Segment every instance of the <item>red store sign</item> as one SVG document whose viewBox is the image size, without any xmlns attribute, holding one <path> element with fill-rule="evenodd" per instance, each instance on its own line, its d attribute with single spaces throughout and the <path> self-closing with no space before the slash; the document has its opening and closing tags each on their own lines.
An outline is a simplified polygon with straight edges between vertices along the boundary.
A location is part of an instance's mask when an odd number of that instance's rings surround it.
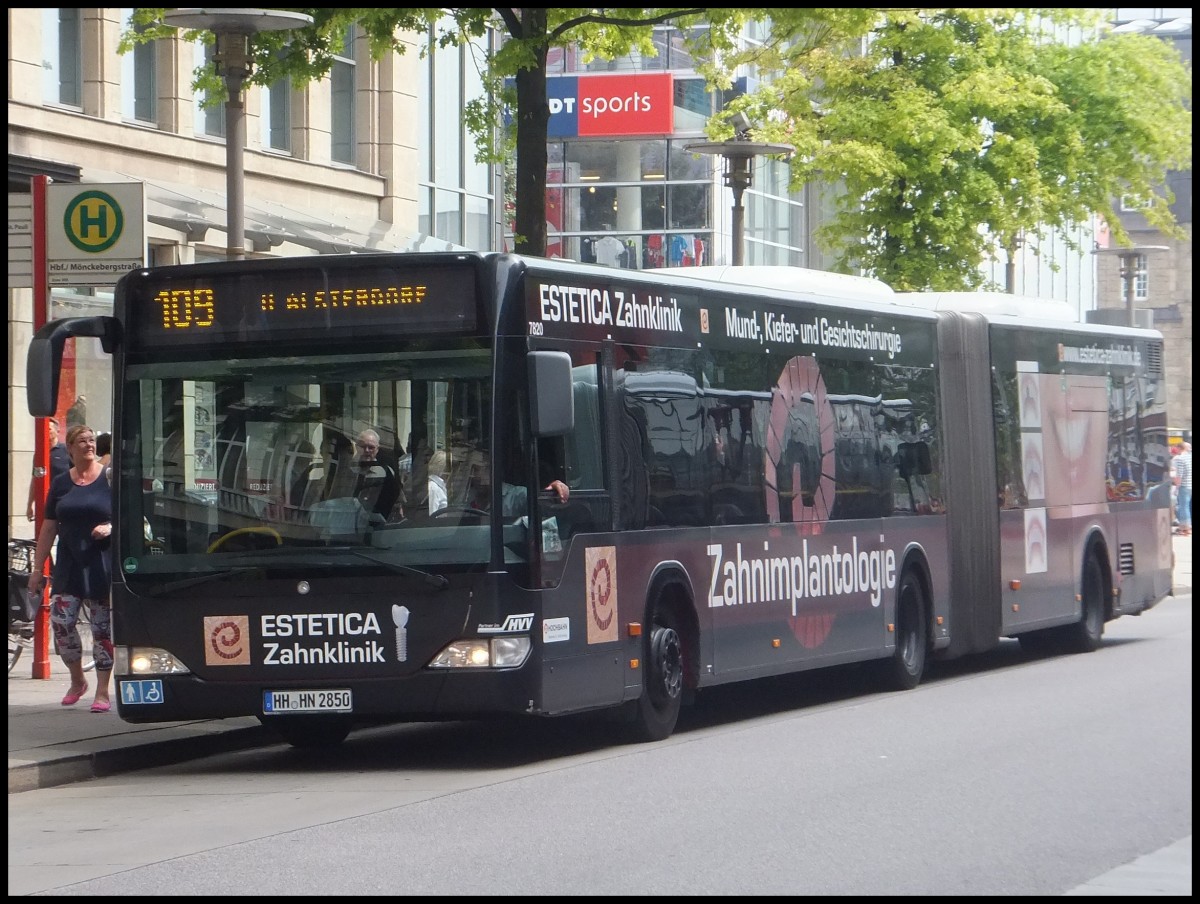
<svg viewBox="0 0 1200 904">
<path fill-rule="evenodd" d="M 666 136 L 673 133 L 674 94 L 672 73 L 655 72 L 608 75 L 566 76 L 549 78 L 547 87 L 550 115 L 548 137 L 637 136 Z"/>
</svg>

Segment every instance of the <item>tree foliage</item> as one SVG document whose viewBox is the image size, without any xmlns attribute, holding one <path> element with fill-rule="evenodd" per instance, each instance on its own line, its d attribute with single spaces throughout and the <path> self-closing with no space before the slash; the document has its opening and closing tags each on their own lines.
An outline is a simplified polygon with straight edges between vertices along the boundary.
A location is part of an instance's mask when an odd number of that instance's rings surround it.
<svg viewBox="0 0 1200 904">
<path fill-rule="evenodd" d="M 744 110 L 755 125 L 751 137 L 795 146 L 791 167 L 793 189 L 810 182 L 835 187 L 836 214 L 817 236 L 843 271 L 864 270 L 902 290 L 977 288 L 983 280 L 981 265 L 994 255 L 1056 232 L 1064 237 L 1097 212 L 1107 220 L 1116 242 L 1129 244 L 1112 204 L 1121 196 L 1145 203 L 1148 221 L 1169 233 L 1177 233 L 1164 180 L 1167 170 L 1191 167 L 1191 72 L 1168 43 L 1149 36 L 1105 33 L 1096 9 L 910 8 L 906 9 L 520 8 L 304 9 L 314 24 L 298 31 L 257 33 L 252 39 L 253 83 L 269 84 L 286 75 L 298 85 L 327 75 L 352 23 L 364 30 L 375 58 L 406 51 L 414 33 L 421 55 L 482 37 L 490 25 L 506 36 L 499 49 L 476 60 L 487 95 L 468 104 L 463 118 L 477 142 L 477 160 L 511 161 L 517 251 L 544 255 L 548 109 L 546 60 L 550 48 L 576 46 L 585 58 L 614 59 L 635 51 L 651 57 L 653 25 L 671 23 L 683 31 L 700 72 L 715 86 L 727 86 L 736 66 L 747 65 L 761 77 L 758 91 L 733 101 L 726 113 Z M 160 23 L 164 9 L 138 9 L 122 47 L 176 33 Z M 767 39 L 746 51 L 735 49 L 735 38 L 751 20 L 761 21 Z M 219 99 L 224 85 L 212 71 L 198 73 L 197 87 Z M 729 138 L 733 130 L 726 115 L 711 121 L 710 138 Z"/>
<path fill-rule="evenodd" d="M 656 52 L 651 39 L 655 25 L 670 23 L 686 31 L 692 53 L 709 60 L 733 50 L 733 39 L 749 15 L 765 16 L 766 10 L 683 8 L 624 9 L 568 8 L 348 8 L 297 8 L 288 10 L 313 16 L 313 25 L 298 30 L 254 34 L 250 40 L 254 67 L 249 83 L 267 85 L 286 75 L 298 86 L 326 76 L 344 45 L 347 28 L 354 23 L 368 36 L 373 58 L 408 51 L 403 35 L 426 36 L 418 45 L 422 56 L 441 47 L 468 44 L 493 26 L 506 37 L 501 47 L 477 61 L 485 96 L 467 103 L 463 118 L 477 143 L 477 160 L 495 162 L 516 159 L 512 174 L 515 208 L 515 251 L 544 255 L 547 241 L 545 201 L 548 120 L 546 56 L 551 48 L 579 46 L 585 58 L 613 59 L 635 51 L 651 57 Z M 175 29 L 161 24 L 165 9 L 138 8 L 133 23 L 143 31 L 127 30 L 122 47 L 175 34 Z M 224 85 L 211 66 L 197 73 L 196 86 L 214 100 L 224 97 Z M 212 34 L 188 30 L 184 39 L 212 38 Z M 511 132 L 501 128 L 503 110 L 510 110 Z M 702 22 L 706 27 L 688 31 Z"/>
<path fill-rule="evenodd" d="M 1168 43 L 1150 36 L 1105 33 L 1094 9 L 952 9 L 871 10 L 874 18 L 866 44 L 811 44 L 806 23 L 787 10 L 775 10 L 771 43 L 731 60 L 750 63 L 779 76 L 733 104 L 763 126 L 757 136 L 797 147 L 791 170 L 793 188 L 809 182 L 841 183 L 836 216 L 819 234 L 823 245 L 838 254 L 839 269 L 863 268 L 897 289 L 977 289 L 983 281 L 981 266 L 999 250 L 1014 253 L 1021 241 L 1037 242 L 1053 230 L 1069 240 L 1069 231 L 1099 212 L 1120 244 L 1130 243 L 1112 206 L 1122 196 L 1145 203 L 1148 221 L 1169 234 L 1178 234 L 1165 181 L 1167 170 L 1191 167 L 1191 73 Z"/>
</svg>

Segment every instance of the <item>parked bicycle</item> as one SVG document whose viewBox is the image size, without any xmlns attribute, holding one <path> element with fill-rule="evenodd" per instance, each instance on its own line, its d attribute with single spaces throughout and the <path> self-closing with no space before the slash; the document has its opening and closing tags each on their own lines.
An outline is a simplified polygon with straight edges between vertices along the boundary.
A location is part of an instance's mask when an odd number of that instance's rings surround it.
<svg viewBox="0 0 1200 904">
<path fill-rule="evenodd" d="M 9 661 L 8 670 L 10 674 L 26 648 L 32 648 L 34 636 L 34 626 L 32 622 L 10 622 L 9 639 Z"/>
<path fill-rule="evenodd" d="M 8 669 L 10 673 L 26 648 L 32 648 L 37 604 L 28 596 L 28 580 L 32 570 L 35 542 L 30 540 L 9 539 L 9 589 L 9 664 Z"/>
<path fill-rule="evenodd" d="M 33 649 L 35 622 L 41 601 L 40 594 L 35 598 L 31 598 L 28 591 L 28 580 L 31 574 L 36 541 L 10 538 L 9 545 L 9 655 L 8 672 L 12 671 L 26 649 Z M 86 603 L 81 609 L 78 625 L 83 651 L 83 671 L 91 671 L 95 669 L 90 613 Z"/>
</svg>

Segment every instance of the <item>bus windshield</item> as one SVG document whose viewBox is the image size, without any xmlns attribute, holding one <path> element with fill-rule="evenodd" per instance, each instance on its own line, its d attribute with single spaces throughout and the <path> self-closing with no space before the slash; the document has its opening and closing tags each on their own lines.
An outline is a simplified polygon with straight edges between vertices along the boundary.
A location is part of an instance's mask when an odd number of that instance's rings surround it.
<svg viewBox="0 0 1200 904">
<path fill-rule="evenodd" d="M 466 340 L 402 352 L 258 357 L 129 364 L 122 408 L 126 423 L 120 487 L 128 532 L 121 566 L 129 582 L 185 579 L 250 567 L 274 572 L 403 568 L 450 570 L 483 566 L 489 559 L 491 353 L 479 340 Z M 506 536 L 508 556 L 522 556 L 523 545 Z"/>
</svg>

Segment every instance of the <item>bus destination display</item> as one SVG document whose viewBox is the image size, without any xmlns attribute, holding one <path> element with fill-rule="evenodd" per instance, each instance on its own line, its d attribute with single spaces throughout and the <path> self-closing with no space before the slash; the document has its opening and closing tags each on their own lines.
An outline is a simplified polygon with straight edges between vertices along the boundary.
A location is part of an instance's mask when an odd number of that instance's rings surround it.
<svg viewBox="0 0 1200 904">
<path fill-rule="evenodd" d="M 355 268 L 227 269 L 204 276 L 192 272 L 146 271 L 131 276 L 126 291 L 130 309 L 127 324 L 138 346 L 149 347 L 288 339 L 325 338 L 337 333 L 365 336 L 396 328 L 405 332 L 472 331 L 477 322 L 474 276 L 471 268 L 427 267 L 419 269 L 363 265 Z"/>
</svg>

